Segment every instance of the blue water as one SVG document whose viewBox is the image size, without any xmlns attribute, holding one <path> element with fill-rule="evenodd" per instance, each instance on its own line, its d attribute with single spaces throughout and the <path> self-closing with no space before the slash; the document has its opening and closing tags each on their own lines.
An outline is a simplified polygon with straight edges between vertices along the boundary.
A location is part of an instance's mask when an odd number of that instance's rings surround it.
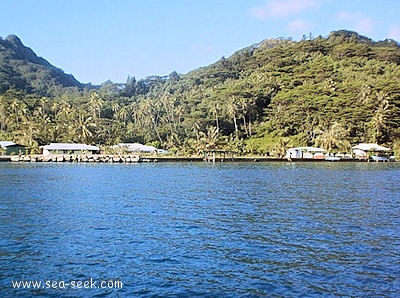
<svg viewBox="0 0 400 298">
<path fill-rule="evenodd" d="M 396 297 L 400 292 L 400 164 L 352 163 L 270 163 L 204 164 L 200 163 L 146 164 L 57 164 L 36 163 L 24 164 L 2 163 L 0 169 L 0 297 L 172 297 L 220 297 L 377 296 Z M 87 281 L 91 278 L 97 280 L 121 280 L 123 288 L 105 289 L 52 288 L 43 286 L 39 289 L 14 289 L 11 282 L 20 280 L 63 281 Z"/>
</svg>

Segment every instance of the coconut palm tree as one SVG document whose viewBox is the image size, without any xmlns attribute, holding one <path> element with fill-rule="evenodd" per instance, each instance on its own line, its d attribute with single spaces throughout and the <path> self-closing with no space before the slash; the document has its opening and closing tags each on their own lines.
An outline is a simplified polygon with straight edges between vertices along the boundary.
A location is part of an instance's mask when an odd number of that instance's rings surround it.
<svg viewBox="0 0 400 298">
<path fill-rule="evenodd" d="M 278 140 L 278 143 L 275 145 L 274 150 L 278 156 L 279 157 L 284 157 L 286 154 L 287 149 L 289 148 L 290 140 L 287 138 L 280 137 Z"/>
<path fill-rule="evenodd" d="M 321 128 L 317 129 L 315 133 L 316 133 L 317 137 L 315 139 L 315 145 L 327 149 L 328 153 L 332 151 L 332 149 L 346 150 L 350 147 L 350 143 L 345 139 L 347 132 L 345 128 L 338 122 L 334 122 L 333 124 L 326 129 Z"/>
<path fill-rule="evenodd" d="M 95 126 L 96 128 L 96 124 L 92 121 L 93 119 L 92 117 L 81 111 L 79 111 L 74 124 L 74 130 L 77 140 L 80 142 L 86 143 L 90 142 L 90 138 L 92 137 L 93 133 L 92 131 Z"/>
<path fill-rule="evenodd" d="M 231 95 L 228 99 L 228 114 L 232 117 L 235 129 L 235 137 L 238 138 L 239 138 L 239 133 L 237 120 L 238 116 L 238 111 L 237 98 L 235 95 Z"/>
<path fill-rule="evenodd" d="M 377 106 L 374 114 L 369 124 L 371 129 L 372 135 L 372 141 L 376 143 L 381 141 L 383 137 L 384 131 L 387 126 L 386 124 L 389 112 L 389 103 L 388 96 L 385 92 L 380 91 L 376 93 L 377 99 Z"/>
<path fill-rule="evenodd" d="M 20 122 L 19 129 L 15 131 L 15 136 L 18 142 L 27 145 L 29 152 L 30 150 L 31 153 L 34 148 L 38 148 L 37 143 L 35 140 L 39 133 L 41 128 L 39 124 L 35 122 L 36 118 L 35 117 L 28 114 L 22 118 Z"/>
<path fill-rule="evenodd" d="M 208 150 L 212 150 L 216 149 L 217 146 L 220 138 L 219 130 L 215 127 L 208 127 L 206 131 L 207 132 L 199 131 L 198 134 L 198 138 L 197 143 L 199 152 Z"/>
<path fill-rule="evenodd" d="M 88 102 L 89 106 L 89 110 L 91 114 L 94 119 L 99 118 L 100 118 L 101 108 L 103 104 L 103 101 L 99 94 L 96 92 L 92 92 L 89 97 L 89 101 Z"/>
<path fill-rule="evenodd" d="M 117 113 L 120 108 L 120 106 L 118 102 L 114 101 L 113 101 L 111 105 L 111 108 L 114 114 L 114 118 L 117 118 Z"/>
<path fill-rule="evenodd" d="M 7 105 L 6 100 L 3 96 L 0 96 L 0 130 L 2 131 L 6 131 L 6 129 L 9 123 L 10 119 L 10 117 L 8 117 Z"/>
<path fill-rule="evenodd" d="M 12 117 L 14 120 L 16 125 L 18 126 L 19 122 L 19 117 L 20 101 L 18 99 L 14 98 L 13 98 L 9 104 L 10 114 L 11 112 Z"/>
<path fill-rule="evenodd" d="M 116 115 L 116 119 L 124 123 L 126 123 L 127 120 L 129 115 L 128 111 L 128 107 L 127 106 L 123 106 L 123 107 L 118 110 L 120 111 L 117 111 Z"/>
</svg>

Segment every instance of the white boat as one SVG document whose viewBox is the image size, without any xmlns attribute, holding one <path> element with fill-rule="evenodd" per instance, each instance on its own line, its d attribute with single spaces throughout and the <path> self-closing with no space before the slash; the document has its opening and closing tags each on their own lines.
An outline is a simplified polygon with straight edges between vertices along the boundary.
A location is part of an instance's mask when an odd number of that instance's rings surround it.
<svg viewBox="0 0 400 298">
<path fill-rule="evenodd" d="M 389 158 L 382 156 L 377 156 L 373 155 L 375 156 L 371 156 L 372 159 L 377 162 L 388 162 L 389 160 Z"/>
<path fill-rule="evenodd" d="M 326 156 L 325 159 L 327 161 L 337 161 L 341 160 L 341 157 L 337 156 Z"/>
</svg>

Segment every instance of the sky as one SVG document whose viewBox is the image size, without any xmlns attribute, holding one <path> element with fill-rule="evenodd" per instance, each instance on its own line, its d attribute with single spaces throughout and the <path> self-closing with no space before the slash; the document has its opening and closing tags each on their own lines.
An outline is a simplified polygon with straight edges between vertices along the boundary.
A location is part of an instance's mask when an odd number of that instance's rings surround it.
<svg viewBox="0 0 400 298">
<path fill-rule="evenodd" d="M 83 83 L 100 84 L 108 80 L 118 83 L 125 83 L 128 76 L 140 79 L 153 75 L 167 75 L 174 71 L 182 74 L 213 63 L 224 57 L 228 57 L 237 51 L 266 39 L 283 37 L 299 40 L 304 36 L 328 36 L 330 32 L 343 29 L 355 31 L 376 41 L 390 38 L 400 42 L 400 1 L 396 0 L 201 0 L 30 0 L 0 0 L 0 35 L 3 39 L 12 34 L 18 35 L 24 45 L 28 46 L 37 54 Z"/>
</svg>

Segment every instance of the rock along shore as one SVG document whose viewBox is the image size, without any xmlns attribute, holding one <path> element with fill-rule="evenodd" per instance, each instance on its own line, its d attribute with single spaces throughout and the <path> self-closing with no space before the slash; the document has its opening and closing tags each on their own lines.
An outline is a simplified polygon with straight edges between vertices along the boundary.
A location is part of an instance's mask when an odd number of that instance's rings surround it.
<svg viewBox="0 0 400 298">
<path fill-rule="evenodd" d="M 237 162 L 333 162 L 322 159 L 295 159 L 289 160 L 286 158 L 262 157 L 231 157 L 227 158 L 217 157 L 215 159 L 199 157 L 181 157 L 161 156 L 141 157 L 138 155 L 119 155 L 97 154 L 75 154 L 59 155 L 53 154 L 55 155 L 32 155 L 10 156 L 0 156 L 0 161 L 7 162 L 69 162 L 92 163 L 134 163 L 145 162 L 149 163 L 162 162 L 206 162 L 210 163 Z M 351 159 L 343 159 L 334 162 L 365 162 L 370 160 L 364 159 L 357 159 L 353 158 Z"/>
<path fill-rule="evenodd" d="M 46 155 L 48 156 L 40 155 L 31 155 L 11 156 L 9 161 L 14 162 L 72 162 L 95 163 L 136 163 L 140 161 L 140 157 L 137 155 L 99 155 L 95 154 L 91 155 L 73 154 L 69 154 L 65 155 Z"/>
</svg>

